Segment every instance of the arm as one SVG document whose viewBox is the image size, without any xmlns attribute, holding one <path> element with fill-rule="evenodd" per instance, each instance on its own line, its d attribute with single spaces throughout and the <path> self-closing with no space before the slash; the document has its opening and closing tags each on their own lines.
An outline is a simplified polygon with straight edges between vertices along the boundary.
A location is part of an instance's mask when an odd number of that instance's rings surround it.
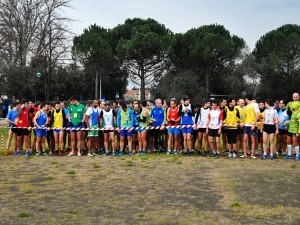
<svg viewBox="0 0 300 225">
<path fill-rule="evenodd" d="M 121 123 L 121 110 L 119 110 L 117 114 L 116 125 L 118 127 L 120 127 Z"/>
<path fill-rule="evenodd" d="M 38 128 L 39 128 L 41 127 L 37 124 L 36 119 L 38 119 L 40 115 L 40 114 L 39 110 L 35 115 L 33 119 L 33 123 L 35 127 L 36 126 Z M 47 120 L 48 122 L 48 118 L 47 116 Z"/>
</svg>

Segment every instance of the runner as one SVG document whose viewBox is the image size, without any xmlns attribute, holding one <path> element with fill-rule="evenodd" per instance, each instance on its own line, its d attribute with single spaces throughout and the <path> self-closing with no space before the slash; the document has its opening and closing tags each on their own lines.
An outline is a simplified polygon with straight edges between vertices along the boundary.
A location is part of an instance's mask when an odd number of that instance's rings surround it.
<svg viewBox="0 0 300 225">
<path fill-rule="evenodd" d="M 235 108 L 235 100 L 231 98 L 229 99 L 228 100 L 228 106 L 226 106 L 226 110 L 223 111 L 223 116 L 225 127 L 229 150 L 228 158 L 232 158 L 230 157 L 236 158 L 237 156 L 237 141 L 236 143 L 238 125 L 240 118 L 239 112 L 237 108 Z"/>
<path fill-rule="evenodd" d="M 64 143 L 64 134 L 65 132 L 63 128 L 66 127 L 67 121 L 67 117 L 65 112 L 66 111 L 61 108 L 61 103 L 56 101 L 54 109 L 51 114 L 52 127 L 53 131 L 55 146 L 55 151 L 56 155 L 64 156 L 64 148 L 65 144 Z"/>
<path fill-rule="evenodd" d="M 83 128 L 84 115 L 86 111 L 84 104 L 80 104 L 75 96 L 74 96 L 70 99 L 71 101 L 69 119 L 71 139 L 71 152 L 67 155 L 69 156 L 73 156 L 74 154 L 75 149 L 76 145 L 76 139 L 77 141 L 77 154 L 80 158 L 81 154 L 82 130 L 79 130 Z"/>
<path fill-rule="evenodd" d="M 133 109 L 131 113 L 131 127 L 135 128 L 133 129 L 132 130 L 132 154 L 129 151 L 129 155 L 133 155 L 135 154 L 138 148 L 138 137 L 139 123 L 139 119 L 141 112 L 141 110 L 139 106 L 139 102 L 136 100 L 134 101 L 133 102 Z"/>
<path fill-rule="evenodd" d="M 41 103 L 40 106 L 40 110 L 36 112 L 34 117 L 33 119 L 33 123 L 36 128 L 36 134 L 37 138 L 36 143 L 36 155 L 37 157 L 41 155 L 43 156 L 47 156 L 46 151 L 45 141 L 47 136 L 47 127 L 48 121 L 47 112 L 46 112 L 49 106 L 47 103 Z M 42 154 L 41 152 L 42 149 Z"/>
<path fill-rule="evenodd" d="M 167 154 L 171 154 L 171 148 L 173 145 L 173 152 L 176 156 L 178 154 L 179 146 L 179 141 L 180 129 L 175 126 L 179 126 L 179 122 L 181 118 L 178 114 L 179 112 L 179 108 L 177 107 L 177 103 L 175 99 L 176 98 L 172 98 L 170 102 L 170 106 L 167 111 L 167 119 L 168 123 L 167 125 L 172 127 L 169 127 L 168 130 L 168 147 Z"/>
<path fill-rule="evenodd" d="M 287 145 L 288 155 L 287 155 L 283 158 L 288 159 L 292 159 L 292 146 L 295 146 L 296 158 L 294 159 L 299 160 L 299 146 L 297 133 L 299 132 L 299 123 L 298 119 L 299 119 L 300 110 L 299 93 L 294 93 L 293 96 L 293 101 L 288 103 L 287 106 L 289 109 L 288 113 L 290 116 L 289 126 L 287 136 Z"/>
<path fill-rule="evenodd" d="M 244 138 L 243 131 L 245 122 L 246 110 L 245 103 L 244 99 L 239 99 L 238 102 L 238 106 L 236 107 L 239 111 L 240 117 L 240 122 L 238 126 L 237 132 L 237 136 L 238 150 L 241 155 L 242 155 L 243 143 Z"/>
<path fill-rule="evenodd" d="M 287 141 L 286 143 L 287 138 L 288 126 L 288 122 L 290 118 L 288 114 L 288 109 L 286 106 L 286 100 L 280 100 L 279 104 L 280 108 L 278 114 L 278 124 L 279 132 L 277 136 L 276 137 L 276 149 L 279 155 L 280 153 L 284 156 L 285 155 L 287 146 L 286 147 Z"/>
<path fill-rule="evenodd" d="M 99 136 L 98 132 L 100 122 L 99 124 L 100 111 L 101 112 L 98 106 L 99 106 L 99 101 L 95 99 L 96 100 L 93 100 L 92 106 L 88 108 L 85 114 L 85 118 L 87 126 L 87 128 L 91 128 L 93 130 L 89 131 L 88 132 L 88 156 L 92 156 L 90 157 L 97 155 L 96 151 L 98 150 L 99 146 L 99 142 L 98 138 Z"/>
<path fill-rule="evenodd" d="M 263 132 L 263 150 L 264 152 L 262 156 L 262 159 L 266 159 L 267 157 L 267 143 L 269 139 L 270 151 L 270 159 L 274 159 L 273 150 L 274 152 L 274 139 L 275 133 L 277 134 L 279 133 L 278 126 L 278 114 L 276 109 L 275 109 L 271 106 L 271 102 L 270 100 L 266 100 L 265 102 L 265 106 L 266 108 L 264 112 L 263 121 L 263 128 L 261 128 L 261 132 Z"/>
<path fill-rule="evenodd" d="M 249 95 L 247 96 L 246 96 L 245 100 L 247 104 L 246 109 L 245 123 L 244 130 L 244 154 L 239 157 L 244 158 L 248 157 L 247 156 L 247 144 L 249 143 L 248 138 L 251 137 L 251 157 L 252 159 L 256 159 L 255 152 L 255 146 L 257 134 L 257 122 L 259 118 L 259 110 L 257 104 L 256 105 L 253 101 L 252 103 L 252 97 L 253 96 Z"/>
<path fill-rule="evenodd" d="M 17 108 L 18 104 L 17 103 L 13 103 L 12 105 L 13 107 L 8 113 L 6 117 L 6 122 L 10 123 L 9 124 L 9 129 L 8 133 L 7 146 L 6 150 L 5 155 L 9 155 L 9 151 L 12 138 L 14 138 L 14 153 L 16 152 L 17 148 L 17 130 L 16 128 L 18 119 Z"/>
<path fill-rule="evenodd" d="M 198 129 L 198 151 L 201 151 L 202 155 L 205 156 L 207 155 L 208 148 L 209 146 L 208 135 L 206 132 L 206 130 L 208 126 L 208 117 L 210 110 L 210 101 L 206 101 L 203 107 L 200 108 L 200 112 L 199 117 L 197 121 Z M 205 142 L 204 151 L 202 152 L 201 150 L 203 143 L 204 140 Z"/>
<path fill-rule="evenodd" d="M 155 101 L 155 105 L 156 105 L 152 110 L 150 114 L 150 119 L 151 117 L 152 126 L 157 127 L 161 127 L 157 129 L 155 128 L 150 130 L 150 136 L 153 137 L 154 141 L 154 146 L 153 153 L 156 153 L 158 149 L 159 150 L 162 150 L 163 148 L 163 143 L 162 139 L 163 131 L 161 128 L 165 123 L 166 119 L 166 112 L 162 106 L 162 100 L 160 99 L 156 99 Z"/>
<path fill-rule="evenodd" d="M 220 138 L 222 126 L 223 116 L 222 110 L 218 109 L 218 105 L 217 102 L 212 102 L 212 108 L 209 113 L 207 123 L 208 123 L 208 127 L 206 131 L 207 132 L 210 145 L 212 152 L 213 153 L 209 156 L 213 157 L 216 156 L 218 159 L 220 156 Z"/>
<path fill-rule="evenodd" d="M 146 136 L 147 138 L 147 132 L 148 122 L 150 118 L 150 113 L 148 109 L 145 107 L 147 107 L 147 103 L 146 101 L 142 101 L 141 103 L 142 109 L 140 115 L 139 119 L 138 117 L 139 122 L 139 126 L 140 128 L 138 133 L 139 145 L 139 149 L 138 153 L 135 154 L 138 155 L 146 155 L 147 143 Z"/>
<path fill-rule="evenodd" d="M 132 155 L 132 129 L 130 128 L 132 124 L 131 121 L 132 116 L 131 115 L 131 111 L 127 108 L 127 104 L 124 102 L 120 102 L 121 108 L 118 112 L 117 117 L 117 125 L 120 135 L 120 151 L 118 155 L 118 156 L 122 156 L 124 155 L 125 147 L 125 138 L 127 137 L 129 153 L 129 155 Z"/>
<path fill-rule="evenodd" d="M 17 112 L 19 117 L 18 116 L 17 129 L 17 150 L 14 155 L 16 156 L 20 155 L 20 151 L 22 148 L 23 139 L 25 143 L 25 149 L 26 151 L 25 156 L 28 157 L 30 156 L 29 147 L 29 141 L 28 137 L 30 128 L 29 127 L 31 123 L 30 119 L 29 112 L 28 108 L 25 107 L 25 101 L 23 101 L 20 106 L 20 108 Z"/>
<path fill-rule="evenodd" d="M 110 108 L 110 104 L 109 102 L 105 102 L 105 108 L 100 113 L 100 123 L 104 129 L 104 139 L 105 155 L 109 155 L 110 154 L 109 145 L 110 142 L 112 150 L 111 154 L 114 156 L 116 155 L 115 142 L 114 135 L 114 131 L 116 123 L 116 114 L 114 109 Z"/>
<path fill-rule="evenodd" d="M 183 144 L 184 146 L 183 155 L 189 155 L 193 154 L 194 150 L 192 148 L 191 137 L 193 128 L 192 127 L 193 123 L 193 119 L 192 118 L 194 115 L 194 109 L 193 105 L 190 104 L 190 98 L 187 96 L 186 95 L 183 99 L 183 104 L 180 105 L 179 110 L 179 116 L 181 116 L 181 120 L 180 124 L 184 126 L 183 127 L 181 130 L 181 131 L 183 135 Z"/>
<path fill-rule="evenodd" d="M 225 128 L 227 127 L 222 126 L 221 130 L 222 128 L 222 154 L 225 155 L 225 152 L 228 152 L 228 150 L 226 146 L 227 146 L 227 135 L 226 137 L 227 132 Z M 227 104 L 227 99 L 222 99 L 220 106 L 221 111 L 224 112 L 226 110 Z M 234 103 L 235 105 L 235 102 Z"/>
</svg>

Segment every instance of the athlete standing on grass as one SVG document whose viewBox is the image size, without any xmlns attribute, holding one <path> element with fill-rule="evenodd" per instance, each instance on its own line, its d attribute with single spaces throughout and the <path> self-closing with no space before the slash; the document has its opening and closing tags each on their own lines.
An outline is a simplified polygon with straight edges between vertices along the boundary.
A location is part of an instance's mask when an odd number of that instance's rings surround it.
<svg viewBox="0 0 300 225">
<path fill-rule="evenodd" d="M 208 127 L 206 131 L 208 133 L 208 137 L 210 145 L 212 152 L 211 157 L 216 156 L 218 159 L 220 156 L 220 138 L 222 126 L 223 118 L 223 114 L 221 110 L 217 108 L 219 107 L 218 106 L 217 102 L 212 102 L 212 108 L 209 113 L 207 123 L 208 123 Z"/>
<path fill-rule="evenodd" d="M 282 155 L 285 155 L 286 151 L 286 142 L 288 129 L 288 125 L 287 122 L 289 121 L 290 117 L 288 113 L 288 109 L 289 110 L 286 106 L 286 101 L 284 100 L 280 100 L 279 103 L 280 108 L 278 114 L 278 123 L 279 133 L 276 137 L 276 149 L 278 152 L 279 154 L 281 151 Z"/>
<path fill-rule="evenodd" d="M 261 130 L 263 134 L 263 149 L 264 153 L 262 157 L 262 159 L 266 159 L 267 157 L 267 143 L 269 139 L 270 149 L 270 159 L 273 159 L 274 157 L 273 153 L 274 149 L 274 139 L 275 133 L 277 134 L 279 133 L 278 126 L 278 114 L 276 109 L 275 109 L 271 106 L 271 102 L 270 100 L 266 100 L 265 102 L 265 106 L 266 108 L 264 112 L 263 123 L 263 128 L 261 128 Z"/>
<path fill-rule="evenodd" d="M 241 157 L 240 155 L 241 158 L 246 158 L 247 156 L 247 144 L 249 143 L 248 139 L 250 135 L 251 138 L 251 157 L 252 159 L 256 159 L 255 154 L 255 148 L 257 133 L 257 122 L 259 118 L 259 110 L 257 104 L 256 105 L 253 101 L 252 103 L 252 96 L 248 95 L 249 96 L 246 96 L 245 100 L 247 104 L 246 109 L 245 119 L 244 134 L 244 153 Z"/>
<path fill-rule="evenodd" d="M 99 133 L 98 135 L 99 122 L 100 112 L 101 112 L 98 106 L 99 105 L 99 101 L 95 99 L 96 100 L 93 100 L 92 106 L 88 108 L 85 114 L 85 118 L 87 126 L 87 128 L 92 128 L 92 130 L 88 131 L 88 156 L 95 156 L 96 154 L 96 150 L 97 150 L 99 146 L 98 147 L 99 142 L 98 137 Z"/>
<path fill-rule="evenodd" d="M 178 114 L 179 110 L 175 99 L 171 99 L 170 104 L 170 106 L 167 111 L 167 119 L 168 123 L 167 125 L 172 127 L 169 127 L 168 130 L 168 147 L 167 154 L 171 154 L 171 147 L 173 146 L 174 151 L 173 152 L 174 154 L 178 154 L 179 146 L 179 142 L 180 128 L 177 128 L 178 125 L 181 118 Z"/>
<path fill-rule="evenodd" d="M 299 140 L 298 142 L 299 134 L 299 118 L 300 110 L 299 93 L 294 93 L 293 95 L 293 99 L 294 101 L 288 103 L 287 106 L 289 109 L 290 120 L 289 125 L 287 136 L 287 144 L 288 154 L 283 158 L 288 159 L 292 159 L 292 146 L 296 147 L 295 148 L 296 156 L 295 160 L 300 160 L 299 155 Z"/>
<path fill-rule="evenodd" d="M 239 99 L 238 102 L 238 106 L 235 107 L 239 110 L 240 120 L 240 122 L 238 126 L 237 133 L 237 142 L 238 146 L 237 147 L 239 152 L 241 152 L 243 148 L 243 142 L 244 136 L 243 131 L 245 122 L 246 110 L 245 103 L 244 99 Z"/>
<path fill-rule="evenodd" d="M 194 109 L 193 105 L 190 104 L 190 98 L 187 96 L 186 95 L 183 99 L 183 104 L 180 105 L 179 110 L 179 116 L 181 116 L 181 120 L 180 124 L 186 126 L 181 129 L 182 135 L 183 133 L 183 138 L 184 146 L 183 155 L 189 155 L 193 154 L 193 152 L 191 138 L 193 128 L 191 127 L 193 124 Z"/>
<path fill-rule="evenodd" d="M 67 155 L 69 156 L 73 156 L 75 150 L 76 140 L 77 138 L 77 155 L 81 157 L 81 148 L 82 136 L 82 132 L 83 131 L 79 130 L 83 128 L 84 115 L 86 111 L 86 109 L 84 105 L 79 103 L 76 97 L 75 96 L 71 98 L 70 112 L 69 116 L 71 140 L 71 152 Z"/>
<path fill-rule="evenodd" d="M 138 117 L 139 122 L 139 126 L 140 128 L 138 133 L 139 147 L 139 152 L 135 154 L 138 155 L 140 155 L 138 154 L 145 155 L 146 154 L 147 144 L 147 139 L 146 141 L 147 136 L 147 132 L 148 122 L 150 118 L 150 113 L 148 109 L 145 107 L 147 107 L 147 103 L 146 101 L 142 101 L 141 103 L 142 109 L 140 115 L 139 119 Z"/>
<path fill-rule="evenodd" d="M 43 156 L 47 156 L 46 151 L 45 141 L 47 136 L 47 127 L 48 121 L 47 112 L 46 112 L 49 106 L 47 103 L 41 103 L 40 106 L 40 110 L 36 112 L 34 117 L 33 119 L 33 123 L 36 128 L 36 134 L 37 138 L 36 143 L 36 154 L 37 158 L 41 153 Z M 42 149 L 42 154 L 41 152 Z"/>
<path fill-rule="evenodd" d="M 17 130 L 16 128 L 18 119 L 17 108 L 17 103 L 13 103 L 13 107 L 8 113 L 6 117 L 6 122 L 8 122 L 10 128 L 8 132 L 7 147 L 5 154 L 5 155 L 9 155 L 9 150 L 12 138 L 14 138 L 14 152 L 16 151 L 17 147 Z"/>
<path fill-rule="evenodd" d="M 139 121 L 138 117 L 139 119 L 141 112 L 139 105 L 139 102 L 136 100 L 134 100 L 133 103 L 133 109 L 131 113 L 131 127 L 133 128 L 132 131 L 132 152 L 133 153 L 129 152 L 129 155 L 135 154 L 138 147 L 138 133 L 139 125 Z"/>
<path fill-rule="evenodd" d="M 51 113 L 51 120 L 53 131 L 55 145 L 55 149 L 56 155 L 64 156 L 62 155 L 64 155 L 63 150 L 64 152 L 64 136 L 65 130 L 64 132 L 63 128 L 66 127 L 67 121 L 66 113 L 65 112 L 61 107 L 60 103 L 58 102 L 56 102 L 54 108 L 54 109 Z"/>
<path fill-rule="evenodd" d="M 152 126 L 156 127 L 160 127 L 164 125 L 166 120 L 166 112 L 164 108 L 162 106 L 162 100 L 160 99 L 156 99 L 155 101 L 155 105 L 156 105 L 152 110 L 150 116 L 152 124 Z M 150 130 L 151 135 L 154 139 L 154 146 L 153 153 L 157 153 L 156 152 L 159 148 L 159 146 L 162 150 L 163 146 L 162 136 L 163 134 L 163 130 L 159 128 L 160 129 L 158 129 L 155 128 Z"/>
<path fill-rule="evenodd" d="M 100 125 L 101 123 L 104 129 L 104 141 L 105 151 L 105 155 L 110 155 L 109 144 L 111 144 L 112 150 L 112 155 L 116 155 L 116 148 L 115 144 L 114 131 L 116 124 L 116 114 L 114 109 L 110 108 L 110 103 L 106 101 L 104 109 L 100 112 Z"/>
<path fill-rule="evenodd" d="M 30 119 L 29 112 L 28 108 L 25 107 L 25 101 L 24 101 L 21 103 L 20 110 L 17 111 L 19 116 L 18 118 L 17 127 L 17 149 L 14 155 L 17 156 L 20 154 L 20 151 L 22 147 L 23 139 L 25 143 L 25 149 L 26 151 L 25 156 L 28 157 L 30 156 L 29 147 L 29 141 L 28 137 L 30 128 L 27 127 L 29 127 L 31 123 Z"/>
<path fill-rule="evenodd" d="M 117 126 L 119 130 L 120 136 L 120 151 L 118 155 L 118 156 L 122 156 L 124 155 L 125 147 L 125 138 L 127 138 L 129 151 L 129 156 L 132 152 L 132 132 L 130 126 L 131 128 L 131 115 L 132 111 L 127 108 L 127 104 L 125 102 L 121 102 L 120 105 L 121 105 L 121 109 L 118 111 L 117 118 Z"/>
<path fill-rule="evenodd" d="M 236 158 L 237 156 L 237 141 L 236 143 L 238 124 L 240 119 L 240 115 L 238 110 L 239 109 L 235 108 L 235 102 L 232 98 L 228 99 L 228 106 L 226 106 L 226 110 L 223 111 L 223 114 L 224 124 L 226 124 L 226 134 L 228 143 L 229 151 L 228 158 L 232 158 L 230 157 Z"/>
</svg>

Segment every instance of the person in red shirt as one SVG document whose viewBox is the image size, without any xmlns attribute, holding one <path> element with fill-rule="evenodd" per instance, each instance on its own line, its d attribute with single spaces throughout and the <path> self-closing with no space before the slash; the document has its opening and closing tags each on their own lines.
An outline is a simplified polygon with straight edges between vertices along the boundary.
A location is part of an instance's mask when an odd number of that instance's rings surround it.
<svg viewBox="0 0 300 225">
<path fill-rule="evenodd" d="M 17 112 L 19 116 L 18 118 L 17 125 L 17 149 L 14 155 L 17 156 L 20 154 L 20 151 L 22 147 L 23 140 L 24 138 L 25 145 L 25 149 L 26 151 L 25 156 L 30 156 L 29 147 L 29 139 L 28 137 L 30 129 L 31 128 L 27 128 L 30 127 L 31 121 L 29 114 L 29 109 L 25 107 L 25 102 L 22 102 L 20 108 Z"/>
<path fill-rule="evenodd" d="M 35 115 L 38 112 L 39 108 L 38 109 L 39 102 L 36 106 L 32 101 L 29 100 L 28 104 L 29 106 L 28 105 L 29 114 L 31 122 L 30 126 L 34 128 L 33 119 Z M 35 130 L 33 130 L 34 136 L 34 138 L 32 144 L 31 143 L 31 131 L 30 129 L 28 137 L 29 141 L 29 148 L 30 150 L 32 145 L 33 149 L 35 149 L 36 143 L 36 134 Z"/>
<path fill-rule="evenodd" d="M 168 128 L 168 147 L 167 154 L 171 154 L 171 150 L 172 144 L 173 144 L 174 151 L 173 153 L 176 154 L 178 154 L 179 147 L 180 129 L 175 127 L 172 127 Z M 171 99 L 170 104 L 170 106 L 167 111 L 167 120 L 168 126 L 178 126 L 179 122 L 181 118 L 178 114 L 179 110 L 175 99 Z M 173 139 L 174 141 L 174 145 L 173 143 Z"/>
</svg>

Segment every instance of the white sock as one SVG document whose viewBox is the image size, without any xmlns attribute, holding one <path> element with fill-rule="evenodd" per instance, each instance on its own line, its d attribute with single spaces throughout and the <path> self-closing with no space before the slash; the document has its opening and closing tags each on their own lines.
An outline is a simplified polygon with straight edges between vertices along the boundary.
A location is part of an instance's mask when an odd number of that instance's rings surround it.
<svg viewBox="0 0 300 225">
<path fill-rule="evenodd" d="M 292 154 L 292 145 L 287 145 L 288 153 L 289 156 L 293 155 Z"/>
<path fill-rule="evenodd" d="M 296 156 L 299 156 L 299 146 L 296 146 L 295 149 L 296 152 Z"/>
</svg>

